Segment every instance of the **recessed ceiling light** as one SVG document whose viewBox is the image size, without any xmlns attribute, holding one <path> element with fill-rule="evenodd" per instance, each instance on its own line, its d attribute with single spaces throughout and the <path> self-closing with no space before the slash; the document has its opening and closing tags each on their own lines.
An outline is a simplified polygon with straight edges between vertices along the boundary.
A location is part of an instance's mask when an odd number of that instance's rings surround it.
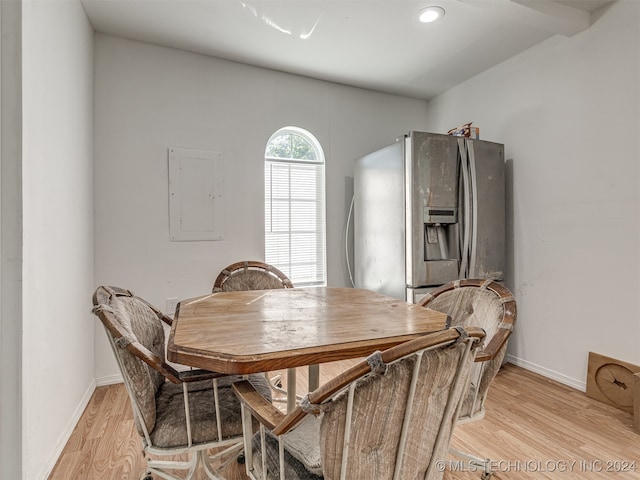
<svg viewBox="0 0 640 480">
<path fill-rule="evenodd" d="M 423 9 L 419 11 L 418 16 L 420 22 L 425 23 L 429 23 L 433 22 L 437 20 L 445 15 L 445 11 L 442 7 L 436 6 L 431 6 Z"/>
</svg>

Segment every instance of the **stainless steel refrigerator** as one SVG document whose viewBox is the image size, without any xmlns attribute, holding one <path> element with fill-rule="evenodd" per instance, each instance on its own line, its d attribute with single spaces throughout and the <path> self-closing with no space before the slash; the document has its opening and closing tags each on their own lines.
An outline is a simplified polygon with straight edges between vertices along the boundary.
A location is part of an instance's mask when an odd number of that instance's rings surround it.
<svg viewBox="0 0 640 480">
<path fill-rule="evenodd" d="M 354 170 L 354 282 L 356 287 L 369 289 L 413 303 L 435 287 L 456 279 L 469 278 L 492 278 L 501 281 L 504 276 L 506 239 L 505 226 L 505 175 L 504 148 L 502 144 L 453 136 L 412 131 L 392 144 L 356 160 Z"/>
</svg>

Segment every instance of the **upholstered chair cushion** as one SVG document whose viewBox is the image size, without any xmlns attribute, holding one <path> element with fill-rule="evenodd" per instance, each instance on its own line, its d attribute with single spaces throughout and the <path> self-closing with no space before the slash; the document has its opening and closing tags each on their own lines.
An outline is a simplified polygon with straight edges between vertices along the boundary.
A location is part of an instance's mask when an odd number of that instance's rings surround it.
<svg viewBox="0 0 640 480">
<path fill-rule="evenodd" d="M 429 302 L 427 306 L 432 309 L 447 313 L 452 319 L 452 326 L 478 326 L 486 331 L 485 343 L 489 342 L 498 329 L 504 316 L 504 307 L 499 297 L 489 289 L 479 288 L 457 288 L 441 294 Z M 492 380 L 500 369 L 506 353 L 507 344 L 505 344 L 493 360 L 486 362 L 473 364 L 471 378 L 472 382 L 468 394 L 463 402 L 460 413 L 461 418 L 474 416 L 480 414 L 483 410 L 485 398 Z M 478 382 L 478 373 L 482 368 L 482 374 Z M 477 400 L 474 408 L 474 399 L 477 394 Z"/>
<path fill-rule="evenodd" d="M 187 444 L 187 436 L 182 385 L 165 382 L 160 388 L 156 398 L 157 416 L 154 430 L 149 434 L 153 445 L 164 448 L 174 447 Z M 189 384 L 189 403 L 191 418 L 192 439 L 194 443 L 201 443 L 219 440 L 217 432 L 212 381 L 201 381 Z M 222 439 L 238 436 L 242 434 L 242 426 L 240 406 L 231 387 L 231 382 L 241 380 L 241 377 L 227 377 L 224 381 L 218 383 L 222 433 Z M 264 376 L 256 374 L 248 378 L 255 388 L 267 398 L 270 398 L 270 389 Z"/>
<path fill-rule="evenodd" d="M 228 266 L 221 271 L 216 278 L 212 289 L 212 293 L 235 291 L 261 290 L 289 288 L 293 288 L 293 285 L 286 275 L 275 267 L 260 261 L 241 261 Z"/>
<path fill-rule="evenodd" d="M 301 423 L 280 438 L 285 448 L 285 479 L 290 480 L 315 480 L 323 478 L 319 441 L 321 417 L 309 415 Z M 266 448 L 267 468 L 270 473 L 269 478 L 279 479 L 279 456 L 277 440 L 270 432 L 266 432 Z M 256 433 L 252 442 L 255 458 L 261 458 L 261 446 L 260 434 Z M 254 462 L 254 467 L 259 474 L 256 478 L 261 478 L 262 465 L 259 460 Z"/>
<path fill-rule="evenodd" d="M 240 291 L 255 290 L 278 289 L 284 288 L 284 286 L 281 279 L 264 271 L 248 269 L 244 271 L 236 271 L 222 284 L 221 291 Z"/>
<path fill-rule="evenodd" d="M 145 346 L 159 357 L 164 358 L 165 339 L 164 330 L 156 314 L 145 304 L 134 297 L 117 297 L 113 296 L 109 305 L 120 325 L 127 333 L 126 341 L 119 345 L 116 352 L 120 359 L 124 370 L 123 374 L 128 376 L 133 387 L 142 416 L 149 431 L 154 430 L 156 419 L 156 410 L 155 399 L 157 391 L 164 382 L 164 376 L 147 365 L 126 349 L 126 344 L 135 341 Z M 143 435 L 143 431 L 138 423 L 136 417 L 136 426 L 140 435 Z"/>
<path fill-rule="evenodd" d="M 321 418 L 311 415 L 306 417 L 303 421 L 288 433 L 281 438 L 286 450 L 295 458 L 305 466 L 305 468 L 315 475 L 322 476 L 322 466 L 319 441 Z"/>
<path fill-rule="evenodd" d="M 286 480 L 321 480 L 325 477 L 316 474 L 311 471 L 309 467 L 293 456 L 289 451 L 285 449 L 284 454 L 284 471 Z M 265 433 L 265 440 L 266 464 L 269 480 L 278 480 L 280 477 L 278 441 L 270 432 Z M 262 479 L 261 442 L 261 438 L 259 434 L 255 434 L 252 441 L 252 446 L 254 457 L 254 473 L 257 478 Z M 319 438 L 315 437 L 316 444 Z"/>
<path fill-rule="evenodd" d="M 498 296 L 489 289 L 475 288 L 458 288 L 443 293 L 429 302 L 428 307 L 440 311 L 445 312 L 452 317 L 452 326 L 477 326 L 485 330 L 487 339 L 494 335 L 504 315 L 504 308 Z"/>
</svg>

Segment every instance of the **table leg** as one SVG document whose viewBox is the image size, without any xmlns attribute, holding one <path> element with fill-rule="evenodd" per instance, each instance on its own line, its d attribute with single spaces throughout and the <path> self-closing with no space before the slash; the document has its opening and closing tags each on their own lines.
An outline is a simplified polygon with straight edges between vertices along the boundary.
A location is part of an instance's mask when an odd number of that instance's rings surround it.
<svg viewBox="0 0 640 480">
<path fill-rule="evenodd" d="M 296 388 L 296 368 L 289 368 L 287 371 L 287 413 L 291 412 L 297 405 Z M 319 386 L 319 364 L 314 365 L 309 365 L 308 370 L 308 391 L 310 392 L 316 390 Z"/>
<path fill-rule="evenodd" d="M 308 369 L 309 369 L 308 375 L 309 375 L 308 387 L 308 391 L 311 392 L 315 390 L 319 387 L 319 364 L 309 365 Z"/>
<path fill-rule="evenodd" d="M 291 412 L 296 406 L 296 368 L 288 368 L 287 371 L 287 413 Z"/>
</svg>

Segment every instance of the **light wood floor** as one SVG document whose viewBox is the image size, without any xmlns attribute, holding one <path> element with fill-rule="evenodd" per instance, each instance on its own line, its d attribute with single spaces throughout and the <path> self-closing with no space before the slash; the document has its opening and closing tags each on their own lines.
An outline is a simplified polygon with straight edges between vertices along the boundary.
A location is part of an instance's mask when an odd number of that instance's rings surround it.
<svg viewBox="0 0 640 480">
<path fill-rule="evenodd" d="M 640 480 L 640 435 L 634 434 L 631 415 L 586 397 L 583 393 L 512 365 L 508 364 L 499 373 L 492 386 L 486 406 L 487 414 L 482 421 L 458 426 L 452 443 L 454 447 L 490 458 L 496 472 L 494 480 L 560 480 L 569 479 L 592 480 L 599 479 Z M 138 479 L 144 470 L 140 439 L 135 431 L 130 405 L 123 384 L 98 387 L 49 478 L 53 480 L 89 479 Z M 480 478 L 479 472 L 463 471 L 461 463 L 453 463 L 444 476 L 445 480 L 467 480 Z M 234 463 L 224 472 L 227 480 L 247 480 L 243 468 Z M 321 378 L 329 378 L 344 369 L 344 364 L 328 364 L 321 367 Z M 299 381 L 299 389 L 305 389 L 305 379 Z M 202 474 L 198 480 L 207 478 Z"/>
</svg>

